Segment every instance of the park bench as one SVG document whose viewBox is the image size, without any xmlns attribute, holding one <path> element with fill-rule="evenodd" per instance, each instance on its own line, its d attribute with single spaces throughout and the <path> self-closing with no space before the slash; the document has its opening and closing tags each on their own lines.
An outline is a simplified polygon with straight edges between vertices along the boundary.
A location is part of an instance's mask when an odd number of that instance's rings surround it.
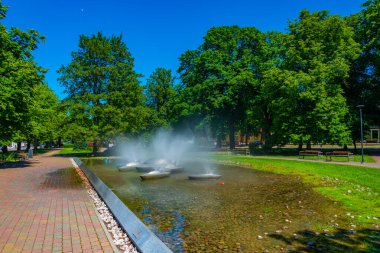
<svg viewBox="0 0 380 253">
<path fill-rule="evenodd" d="M 322 157 L 323 153 L 323 152 L 316 150 L 302 150 L 304 151 L 299 151 L 299 157 L 300 159 L 302 157 L 304 160 L 305 156 L 317 156 L 319 160 L 320 157 Z"/>
<path fill-rule="evenodd" d="M 0 156 L 0 166 L 6 163 L 6 157 L 1 151 Z"/>
<path fill-rule="evenodd" d="M 236 149 L 232 152 L 235 154 L 248 155 L 250 155 L 250 150 L 248 149 Z"/>
<path fill-rule="evenodd" d="M 329 156 L 330 160 L 331 161 L 332 161 L 332 157 L 347 157 L 348 161 L 350 161 L 350 157 L 354 154 L 348 151 L 333 151 L 331 152 L 326 152 L 326 160 L 329 160 L 327 159 Z"/>
</svg>

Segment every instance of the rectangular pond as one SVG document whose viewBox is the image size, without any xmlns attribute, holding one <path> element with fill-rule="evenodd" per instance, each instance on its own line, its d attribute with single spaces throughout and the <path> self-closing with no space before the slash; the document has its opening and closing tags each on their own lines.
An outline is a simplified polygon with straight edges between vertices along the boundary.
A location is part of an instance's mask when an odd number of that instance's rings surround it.
<svg viewBox="0 0 380 253">
<path fill-rule="evenodd" d="M 165 243 L 174 252 L 250 252 L 267 250 L 271 252 L 290 251 L 296 251 L 317 241 L 307 234 L 313 235 L 313 229 L 317 228 L 321 230 L 331 227 L 334 223 L 345 223 L 341 209 L 337 204 L 316 193 L 309 185 L 305 185 L 297 176 L 280 175 L 236 166 L 209 164 L 218 174 L 222 175 L 221 179 L 202 181 L 189 180 L 187 176 L 198 173 L 204 173 L 203 164 L 191 160 L 183 164 L 185 169 L 182 173 L 172 174 L 168 177 L 154 180 L 141 180 L 140 173 L 135 170 L 121 172 L 117 168 L 121 161 L 113 159 L 84 159 L 85 164 Z"/>
</svg>

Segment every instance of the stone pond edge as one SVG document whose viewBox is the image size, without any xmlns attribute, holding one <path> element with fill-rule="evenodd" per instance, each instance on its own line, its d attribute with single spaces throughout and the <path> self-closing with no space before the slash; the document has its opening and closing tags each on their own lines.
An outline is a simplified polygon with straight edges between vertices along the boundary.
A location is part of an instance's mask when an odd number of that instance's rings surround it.
<svg viewBox="0 0 380 253">
<path fill-rule="evenodd" d="M 86 176 L 96 191 L 105 203 L 119 224 L 139 251 L 143 253 L 171 253 L 172 251 L 152 232 L 148 228 L 104 183 L 101 179 L 99 179 L 79 158 L 73 158 L 73 160 Z"/>
</svg>

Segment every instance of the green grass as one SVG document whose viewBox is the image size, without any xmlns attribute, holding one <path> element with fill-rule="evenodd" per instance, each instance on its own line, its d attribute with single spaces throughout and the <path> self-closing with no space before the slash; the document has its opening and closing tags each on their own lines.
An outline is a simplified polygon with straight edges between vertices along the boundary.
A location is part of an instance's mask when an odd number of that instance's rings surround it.
<svg viewBox="0 0 380 253">
<path fill-rule="evenodd" d="M 74 144 L 64 144 L 64 146 L 62 147 L 67 148 L 73 148 L 74 146 Z"/>
<path fill-rule="evenodd" d="M 0 154 L 2 155 L 2 160 L 9 163 L 10 162 L 15 162 L 18 160 L 16 159 L 15 158 L 16 152 L 8 152 L 4 154 Z"/>
<path fill-rule="evenodd" d="M 252 156 L 265 157 L 286 158 L 298 159 L 299 158 L 298 153 L 298 151 L 294 150 L 289 150 L 281 149 L 283 150 L 278 150 L 274 152 L 270 153 L 256 153 L 252 154 Z M 316 156 L 305 156 L 304 160 L 318 160 L 318 159 L 323 161 L 326 160 L 326 156 L 324 155 L 319 158 Z M 376 162 L 372 157 L 371 155 L 366 154 L 365 153 L 363 157 L 365 163 L 374 163 Z M 351 157 L 350 156 L 350 161 L 359 162 L 361 162 L 362 157 L 358 154 L 356 154 Z M 345 157 L 332 157 L 332 161 L 345 162 L 349 160 Z M 228 152 L 219 152 L 219 154 L 228 154 Z"/>
<path fill-rule="evenodd" d="M 12 166 L 20 162 L 20 160 L 16 155 L 17 155 L 17 152 L 15 151 L 10 151 L 4 154 L 2 153 L 0 153 L 0 165 L 7 164 Z M 45 153 L 49 151 L 49 149 L 39 149 L 36 151 L 37 150 L 33 150 L 33 156 L 34 156 Z M 24 150 L 25 151 L 21 151 L 22 154 L 25 155 L 28 153 Z M 25 161 L 23 160 L 21 160 L 21 161 Z"/>
<path fill-rule="evenodd" d="M 85 148 L 87 149 L 74 150 L 73 147 L 69 146 L 70 147 L 64 147 L 60 150 L 58 154 L 60 155 L 71 156 L 79 156 L 88 155 L 92 153 L 92 149 L 91 147 Z"/>
<path fill-rule="evenodd" d="M 44 149 L 41 149 L 33 150 L 33 154 L 35 155 L 38 154 L 36 155 L 40 154 L 43 154 L 50 151 L 52 149 L 46 149 L 48 148 Z"/>
<path fill-rule="evenodd" d="M 380 169 L 358 166 L 335 164 L 306 162 L 298 160 L 287 160 L 264 158 L 254 158 L 245 156 L 229 155 L 215 155 L 214 157 L 218 162 L 239 164 L 249 166 L 258 170 L 262 170 L 282 174 L 291 174 L 301 176 L 304 182 L 313 185 L 315 190 L 320 193 L 329 198 L 340 202 L 347 211 L 351 213 L 360 224 L 364 224 L 375 223 L 379 224 L 380 220 L 373 220 L 373 217 L 380 219 Z"/>
</svg>

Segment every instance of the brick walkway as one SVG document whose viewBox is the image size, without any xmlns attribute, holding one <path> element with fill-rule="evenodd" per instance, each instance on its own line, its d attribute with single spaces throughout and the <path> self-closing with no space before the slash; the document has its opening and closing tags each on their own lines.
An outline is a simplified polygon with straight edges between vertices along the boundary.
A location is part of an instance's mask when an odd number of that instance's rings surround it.
<svg viewBox="0 0 380 253">
<path fill-rule="evenodd" d="M 380 152 L 375 152 L 372 154 L 372 158 L 377 162 L 375 163 L 380 164 Z"/>
<path fill-rule="evenodd" d="M 376 163 L 380 164 L 380 156 L 372 156 L 376 161 Z"/>
<path fill-rule="evenodd" d="M 114 252 L 109 240 L 102 226 L 91 201 L 86 191 L 71 164 L 69 158 L 53 157 L 57 151 L 52 151 L 47 154 L 41 155 L 26 162 L 22 166 L 15 168 L 0 168 L 0 252 L 10 252 L 14 253 L 21 252 Z"/>
</svg>

